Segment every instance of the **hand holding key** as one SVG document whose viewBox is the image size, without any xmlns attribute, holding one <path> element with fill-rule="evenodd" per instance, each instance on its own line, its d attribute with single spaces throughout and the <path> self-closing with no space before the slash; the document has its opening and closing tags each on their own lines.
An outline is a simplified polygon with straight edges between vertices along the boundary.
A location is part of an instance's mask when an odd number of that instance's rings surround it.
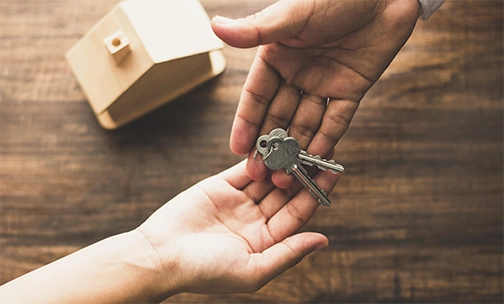
<svg viewBox="0 0 504 304">
<path fill-rule="evenodd" d="M 253 15 L 235 20 L 219 17 L 212 19 L 213 30 L 222 40 L 232 46 L 244 48 L 260 45 L 243 88 L 231 133 L 230 146 L 233 153 L 241 155 L 251 153 L 247 170 L 250 177 L 257 180 L 265 178 L 267 169 L 251 161 L 255 141 L 259 135 L 265 134 L 278 127 L 289 129 L 289 134 L 299 140 L 301 148 L 311 153 L 327 157 L 345 132 L 364 95 L 380 76 L 409 37 L 415 25 L 420 7 L 417 0 L 384 1 L 338 0 L 313 1 L 309 0 L 282 0 Z M 275 173 L 273 180 L 278 187 L 288 186 L 290 180 Z"/>
<path fill-rule="evenodd" d="M 285 169 L 286 173 L 292 174 L 300 181 L 303 186 L 307 187 L 312 195 L 317 198 L 319 203 L 326 206 L 332 205 L 325 192 L 319 188 L 315 181 L 310 177 L 305 169 L 301 164 L 303 163 L 311 166 L 315 166 L 324 171 L 329 170 L 336 174 L 343 172 L 345 168 L 331 160 L 330 161 L 323 159 L 319 156 L 313 156 L 300 149 L 300 144 L 295 138 L 287 136 L 287 132 L 280 127 L 271 131 L 269 135 L 264 135 L 258 138 L 256 145 L 256 151 L 253 158 L 257 161 L 257 154 L 261 154 L 265 165 L 271 170 L 276 170 Z"/>
</svg>

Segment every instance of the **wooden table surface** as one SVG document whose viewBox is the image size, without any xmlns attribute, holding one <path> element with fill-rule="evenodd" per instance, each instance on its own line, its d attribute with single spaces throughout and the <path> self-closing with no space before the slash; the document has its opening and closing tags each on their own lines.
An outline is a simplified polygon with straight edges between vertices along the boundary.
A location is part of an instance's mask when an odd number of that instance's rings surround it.
<svg viewBox="0 0 504 304">
<path fill-rule="evenodd" d="M 335 158 L 348 169 L 331 195 L 332 207 L 319 210 L 304 229 L 319 231 L 329 236 L 331 246 L 310 256 L 254 294 L 222 295 L 180 294 L 166 302 L 502 302 L 503 298 L 503 1 L 448 1 L 426 22 L 419 22 L 410 40 L 380 80 L 364 98 L 349 130 L 338 145 Z M 65 52 L 116 4 L 116 0 L 97 1 L 77 0 L 4 0 L 0 7 L 0 284 L 105 237 L 135 228 L 163 203 L 198 181 L 235 164 L 241 157 L 233 155 L 228 148 L 229 133 L 240 92 L 256 50 L 223 49 L 229 64 L 224 74 L 141 119 L 116 131 L 105 131 L 98 124 L 63 56 Z M 210 15 L 244 16 L 266 7 L 271 1 L 201 0 Z"/>
</svg>

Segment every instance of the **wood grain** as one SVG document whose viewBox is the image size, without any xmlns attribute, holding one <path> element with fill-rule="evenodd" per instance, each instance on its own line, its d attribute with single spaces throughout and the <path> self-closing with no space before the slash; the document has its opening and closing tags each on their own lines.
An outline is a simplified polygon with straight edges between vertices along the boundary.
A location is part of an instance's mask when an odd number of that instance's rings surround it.
<svg viewBox="0 0 504 304">
<path fill-rule="evenodd" d="M 330 247 L 313 254 L 254 294 L 222 295 L 181 294 L 170 299 L 166 303 L 278 302 L 327 303 L 350 302 L 503 302 L 503 1 L 483 1 L 448 1 L 426 23 L 420 20 L 411 38 L 378 83 L 366 95 L 347 133 L 338 145 L 335 157 L 347 170 L 331 197 L 333 207 L 318 211 L 304 229 L 324 232 L 330 239 Z M 105 237 L 136 227 L 164 202 L 201 179 L 225 169 L 241 159 L 228 149 L 229 134 L 240 91 L 255 53 L 255 49 L 242 50 L 226 47 L 224 52 L 229 64 L 224 74 L 143 118 L 116 131 L 105 131 L 99 126 L 63 57 L 64 53 L 115 5 L 118 1 L 8 0 L 0 2 L 0 284 Z M 201 0 L 209 14 L 239 17 L 259 11 L 273 1 Z"/>
</svg>

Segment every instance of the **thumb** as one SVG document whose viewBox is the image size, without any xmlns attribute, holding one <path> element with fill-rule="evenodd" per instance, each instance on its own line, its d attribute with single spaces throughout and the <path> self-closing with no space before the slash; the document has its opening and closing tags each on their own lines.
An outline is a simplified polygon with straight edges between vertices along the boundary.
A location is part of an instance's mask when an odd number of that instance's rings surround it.
<svg viewBox="0 0 504 304">
<path fill-rule="evenodd" d="M 303 232 L 287 238 L 283 241 L 274 245 L 266 250 L 261 254 L 252 256 L 257 260 L 250 264 L 253 265 L 257 268 L 256 271 L 250 271 L 255 275 L 251 279 L 255 281 L 255 286 L 261 287 L 288 269 L 296 265 L 307 255 L 316 250 L 327 247 L 328 243 L 328 238 L 319 233 L 307 232 Z"/>
<path fill-rule="evenodd" d="M 234 47 L 245 48 L 271 43 L 296 36 L 302 29 L 310 15 L 313 7 L 307 5 L 306 1 L 292 0 L 284 0 L 275 3 L 260 12 L 254 14 L 244 18 L 236 19 L 230 19 L 225 17 L 217 16 L 213 18 L 211 23 L 215 34 L 226 43 Z"/>
</svg>

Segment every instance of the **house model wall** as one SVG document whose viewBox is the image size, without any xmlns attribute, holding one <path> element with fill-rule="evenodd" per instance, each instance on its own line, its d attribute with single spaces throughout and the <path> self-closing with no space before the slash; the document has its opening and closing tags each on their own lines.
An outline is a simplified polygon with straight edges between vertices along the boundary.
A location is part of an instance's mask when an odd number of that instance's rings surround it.
<svg viewBox="0 0 504 304">
<path fill-rule="evenodd" d="M 101 125 L 108 129 L 114 129 L 139 117 L 190 90 L 222 72 L 225 67 L 225 60 L 221 51 L 223 44 L 213 33 L 208 16 L 198 0 L 129 0 L 120 3 L 67 52 L 66 57 L 71 68 Z"/>
</svg>

